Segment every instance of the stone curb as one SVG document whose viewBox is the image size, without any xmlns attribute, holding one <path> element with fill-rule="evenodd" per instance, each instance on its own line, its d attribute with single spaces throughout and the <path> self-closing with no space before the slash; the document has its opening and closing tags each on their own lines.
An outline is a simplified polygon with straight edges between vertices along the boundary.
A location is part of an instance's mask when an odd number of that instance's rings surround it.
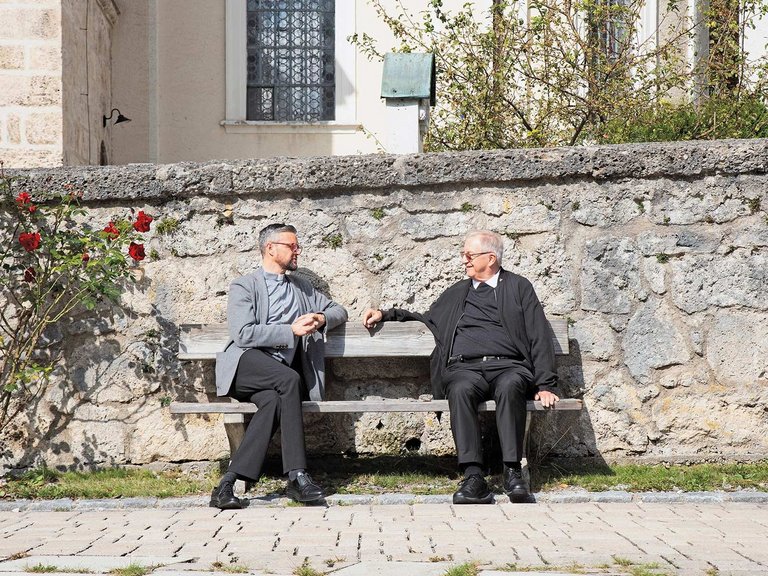
<svg viewBox="0 0 768 576">
<path fill-rule="evenodd" d="M 768 492 L 741 491 L 737 492 L 649 492 L 633 493 L 621 491 L 591 492 L 579 491 L 533 494 L 533 503 L 556 504 L 589 503 L 676 503 L 699 504 L 750 503 L 768 503 Z M 195 507 L 208 507 L 209 496 L 192 496 L 194 497 L 159 498 L 77 499 L 31 500 L 27 499 L 0 501 L 0 512 L 45 511 L 70 511 L 155 508 L 160 509 L 179 509 Z M 327 498 L 324 503 L 330 506 L 448 504 L 452 503 L 452 495 L 421 495 L 390 493 L 378 495 L 334 495 Z M 248 507 L 273 506 L 285 506 L 291 503 L 291 499 L 281 496 L 248 498 Z M 496 495 L 495 504 L 504 504 L 509 502 L 508 496 Z"/>
</svg>

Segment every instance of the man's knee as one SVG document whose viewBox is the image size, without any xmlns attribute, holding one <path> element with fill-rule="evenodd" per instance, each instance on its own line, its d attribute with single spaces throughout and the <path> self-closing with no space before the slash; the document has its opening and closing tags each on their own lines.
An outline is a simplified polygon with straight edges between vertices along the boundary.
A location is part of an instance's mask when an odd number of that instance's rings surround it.
<svg viewBox="0 0 768 576">
<path fill-rule="evenodd" d="M 517 398 L 526 398 L 529 384 L 527 379 L 521 374 L 513 372 L 507 372 L 496 378 L 494 398 L 504 398 L 508 397 Z"/>
<path fill-rule="evenodd" d="M 290 374 L 286 374 L 285 378 L 281 382 L 278 389 L 279 393 L 284 396 L 300 396 L 301 390 L 301 376 L 296 372 L 291 370 Z"/>
<path fill-rule="evenodd" d="M 253 394 L 250 400 L 253 403 L 262 411 L 279 408 L 280 402 L 280 396 L 276 390 L 263 390 Z"/>
<path fill-rule="evenodd" d="M 448 384 L 447 393 L 449 401 L 458 401 L 474 397 L 477 392 L 476 387 L 469 379 L 455 379 Z"/>
</svg>

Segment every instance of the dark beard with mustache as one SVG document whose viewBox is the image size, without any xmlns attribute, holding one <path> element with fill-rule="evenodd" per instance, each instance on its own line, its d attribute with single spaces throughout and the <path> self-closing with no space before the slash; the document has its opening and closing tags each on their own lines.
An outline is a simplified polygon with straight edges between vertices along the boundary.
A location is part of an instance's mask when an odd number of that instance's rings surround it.
<svg viewBox="0 0 768 576">
<path fill-rule="evenodd" d="M 298 265 L 296 261 L 292 260 L 286 265 L 286 270 L 291 271 L 296 271 L 298 267 Z"/>
</svg>

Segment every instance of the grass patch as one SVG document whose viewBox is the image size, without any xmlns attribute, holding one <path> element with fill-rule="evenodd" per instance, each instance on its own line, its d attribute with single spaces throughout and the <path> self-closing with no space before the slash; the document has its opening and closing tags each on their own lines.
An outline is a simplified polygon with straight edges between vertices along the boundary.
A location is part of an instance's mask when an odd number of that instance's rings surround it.
<svg viewBox="0 0 768 576">
<path fill-rule="evenodd" d="M 211 570 L 214 571 L 224 572 L 234 574 L 241 574 L 249 572 L 249 568 L 243 565 L 237 564 L 228 563 L 224 563 L 220 561 L 216 561 L 211 564 Z"/>
<path fill-rule="evenodd" d="M 537 492 L 551 492 L 572 488 L 580 488 L 590 491 L 621 490 L 632 492 L 659 491 L 729 491 L 748 489 L 768 492 L 768 461 L 747 464 L 705 464 L 681 466 L 570 464 L 566 467 L 553 464 L 536 466 L 532 470 L 532 491 Z M 0 498 L 15 499 L 154 497 L 173 497 L 208 494 L 218 481 L 216 474 L 200 479 L 177 472 L 156 472 L 132 469 L 110 469 L 93 472 L 58 472 L 45 467 L 27 473 L 18 479 L 0 479 Z M 331 494 L 380 494 L 393 492 L 420 495 L 446 495 L 455 492 L 459 478 L 454 457 L 395 456 L 361 457 L 326 455 L 309 457 L 309 469 L 314 479 Z M 284 495 L 285 483 L 279 456 L 268 459 L 261 480 L 252 487 L 249 496 Z M 495 493 L 502 493 L 499 470 L 487 479 Z"/>
<path fill-rule="evenodd" d="M 89 568 L 63 568 L 53 565 L 45 565 L 41 563 L 36 564 L 38 565 L 30 566 L 25 567 L 25 572 L 38 573 L 69 573 L 84 574 L 93 573 Z"/>
<path fill-rule="evenodd" d="M 174 218 L 166 217 L 156 224 L 155 229 L 156 233 L 160 235 L 169 235 L 178 230 L 180 224 L 178 219 Z"/>
<path fill-rule="evenodd" d="M 467 563 L 461 564 L 450 568 L 445 572 L 445 576 L 477 576 L 479 572 L 478 564 L 473 562 L 469 562 Z"/>
<path fill-rule="evenodd" d="M 46 565 L 39 563 L 33 566 L 28 566 L 26 569 L 27 572 L 36 573 L 51 573 L 59 571 L 57 567 L 53 565 Z"/>
<path fill-rule="evenodd" d="M 216 482 L 213 478 L 198 480 L 178 472 L 156 472 L 115 468 L 92 472 L 60 472 L 46 468 L 41 468 L 27 473 L 15 480 L 9 479 L 0 489 L 0 497 L 13 498 L 52 499 L 68 497 L 73 498 L 159 497 L 183 496 L 210 492 Z"/>
<path fill-rule="evenodd" d="M 614 566 L 603 564 L 595 566 L 586 566 L 578 563 L 574 563 L 564 566 L 542 565 L 519 565 L 514 563 L 510 563 L 500 568 L 493 569 L 500 572 L 529 572 L 533 573 L 540 572 L 561 572 L 571 574 L 617 574 L 616 566 L 620 567 L 621 573 L 633 576 L 669 576 L 668 572 L 660 571 L 659 565 L 655 563 L 641 564 L 636 564 L 631 560 L 619 557 L 614 557 Z"/>
<path fill-rule="evenodd" d="M 116 576 L 144 576 L 150 573 L 154 568 L 140 565 L 138 564 L 132 563 L 122 568 L 115 568 L 109 571 L 109 574 Z"/>
<path fill-rule="evenodd" d="M 306 557 L 300 566 L 296 567 L 292 573 L 295 576 L 322 576 L 324 573 L 317 570 L 310 565 L 308 560 Z"/>
<path fill-rule="evenodd" d="M 378 494 L 390 492 L 405 492 L 418 495 L 447 494 L 456 490 L 456 481 L 453 477 L 437 476 L 430 474 L 411 472 L 379 472 L 367 474 L 366 473 L 353 475 L 346 481 L 345 485 L 339 487 L 339 493 L 348 494 Z"/>
<path fill-rule="evenodd" d="M 542 466 L 535 470 L 533 488 L 537 491 L 551 491 L 564 488 L 579 487 L 589 491 L 624 490 L 632 492 L 653 491 L 676 491 L 681 490 L 686 492 L 701 491 L 752 489 L 768 492 L 768 461 L 744 464 L 701 464 L 685 466 L 645 465 L 617 465 L 598 469 L 594 466 L 586 466 L 566 469 L 552 466 Z"/>
</svg>

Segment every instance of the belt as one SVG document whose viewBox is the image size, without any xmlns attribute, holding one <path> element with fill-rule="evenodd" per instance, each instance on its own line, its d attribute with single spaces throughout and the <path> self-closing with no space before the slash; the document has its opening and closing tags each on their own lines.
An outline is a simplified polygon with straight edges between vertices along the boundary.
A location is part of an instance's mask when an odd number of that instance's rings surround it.
<svg viewBox="0 0 768 576">
<path fill-rule="evenodd" d="M 449 366 L 456 363 L 471 363 L 484 362 L 492 360 L 501 360 L 514 359 L 510 356 L 490 356 L 470 357 L 466 357 L 462 355 L 457 355 L 449 357 L 448 362 Z"/>
</svg>

